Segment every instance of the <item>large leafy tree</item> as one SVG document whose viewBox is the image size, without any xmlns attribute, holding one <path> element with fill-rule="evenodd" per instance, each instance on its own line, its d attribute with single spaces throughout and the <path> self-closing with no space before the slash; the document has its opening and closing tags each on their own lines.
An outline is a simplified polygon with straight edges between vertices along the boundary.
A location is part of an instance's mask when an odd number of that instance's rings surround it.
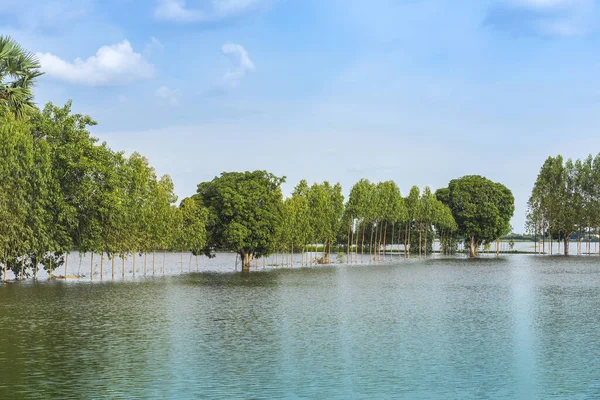
<svg viewBox="0 0 600 400">
<path fill-rule="evenodd" d="M 242 259 L 242 272 L 248 272 L 253 259 L 268 255 L 272 249 L 282 217 L 283 198 L 280 185 L 286 180 L 265 171 L 245 172 L 225 172 L 211 181 L 199 184 L 195 198 L 209 210 L 208 227 L 208 236 L 206 254 L 213 257 L 216 250 L 226 250 L 238 252 Z"/>
<path fill-rule="evenodd" d="M 21 118 L 29 112 L 34 110 L 32 87 L 34 86 L 36 78 L 43 74 L 39 71 L 40 65 L 35 55 L 26 51 L 16 42 L 8 36 L 0 36 L 0 103 L 10 112 L 14 114 L 17 118 Z"/>
<path fill-rule="evenodd" d="M 470 175 L 450 181 L 448 188 L 440 189 L 436 192 L 436 197 L 450 208 L 457 225 L 457 233 L 464 238 L 470 249 L 470 257 L 477 257 L 479 245 L 492 242 L 504 234 L 510 231 L 510 221 L 514 212 L 514 198 L 511 191 L 503 185 L 477 175 Z"/>
</svg>

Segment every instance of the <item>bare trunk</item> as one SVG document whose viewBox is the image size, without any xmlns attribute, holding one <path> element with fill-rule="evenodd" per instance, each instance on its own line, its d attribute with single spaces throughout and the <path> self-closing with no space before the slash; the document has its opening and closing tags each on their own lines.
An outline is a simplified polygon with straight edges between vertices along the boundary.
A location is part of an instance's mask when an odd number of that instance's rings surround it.
<svg viewBox="0 0 600 400">
<path fill-rule="evenodd" d="M 68 260 L 69 252 L 67 252 L 65 258 L 65 280 L 68 275 Z"/>
<path fill-rule="evenodd" d="M 564 239 L 564 255 L 567 256 L 569 255 L 569 235 L 565 235 L 563 239 Z"/>
<path fill-rule="evenodd" d="M 166 254 L 166 250 L 163 250 L 163 255 L 162 272 L 163 277 L 165 274 L 165 270 Z"/>
<path fill-rule="evenodd" d="M 114 262 L 115 256 L 116 255 L 112 254 L 111 259 L 111 277 L 113 281 L 115 277 L 115 264 Z"/>
<path fill-rule="evenodd" d="M 135 260 L 136 262 L 136 256 L 135 258 L 136 253 L 137 252 L 133 251 L 133 277 L 135 277 L 136 271 L 136 265 Z"/>
<path fill-rule="evenodd" d="M 423 257 L 422 256 L 422 224 L 420 221 L 419 226 L 419 250 L 418 248 L 419 254 L 419 258 Z"/>
<path fill-rule="evenodd" d="M 250 272 L 251 262 L 253 258 L 253 254 L 242 251 L 240 255 L 242 259 L 242 272 L 245 273 Z"/>
<path fill-rule="evenodd" d="M 351 237 L 351 228 L 349 223 L 348 229 L 347 240 L 348 238 L 347 247 L 347 255 L 346 259 L 347 261 L 351 253 L 350 252 L 350 244 L 352 240 Z"/>
<path fill-rule="evenodd" d="M 144 276 L 146 276 L 147 270 L 147 254 L 148 253 L 144 252 L 144 267 L 143 272 Z"/>
<path fill-rule="evenodd" d="M 121 255 L 122 265 L 122 279 L 124 279 L 125 275 L 125 256 L 123 255 Z"/>
<path fill-rule="evenodd" d="M 409 221 L 408 230 L 408 248 L 405 248 L 405 252 L 407 259 L 410 255 L 411 245 L 410 239 L 411 241 L 411 232 L 410 223 Z"/>
<path fill-rule="evenodd" d="M 104 252 L 102 252 L 101 255 L 100 272 L 100 278 L 102 281 L 103 277 L 103 264 L 104 256 Z"/>
<path fill-rule="evenodd" d="M 427 258 L 427 237 L 429 232 L 426 229 L 425 234 L 425 258 Z"/>
<path fill-rule="evenodd" d="M 478 250 L 478 246 L 473 236 L 472 236 L 470 240 L 470 258 L 474 258 L 477 257 Z"/>
<path fill-rule="evenodd" d="M 93 280 L 93 266 L 94 252 L 92 251 L 91 255 L 90 276 L 90 280 Z"/>
</svg>

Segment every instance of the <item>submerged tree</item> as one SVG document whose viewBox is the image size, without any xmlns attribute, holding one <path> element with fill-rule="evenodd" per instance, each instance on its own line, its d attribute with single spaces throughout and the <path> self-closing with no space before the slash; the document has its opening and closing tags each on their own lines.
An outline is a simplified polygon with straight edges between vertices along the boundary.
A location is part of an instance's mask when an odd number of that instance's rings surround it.
<svg viewBox="0 0 600 400">
<path fill-rule="evenodd" d="M 510 190 L 500 183 L 496 183 L 481 176 L 471 175 L 450 181 L 448 188 L 436 190 L 436 197 L 450 208 L 456 222 L 458 235 L 464 238 L 466 244 L 468 244 L 470 257 L 477 257 L 479 245 L 492 242 L 504 234 L 510 231 L 510 221 L 514 212 L 514 198 Z"/>
<path fill-rule="evenodd" d="M 242 271 L 249 271 L 252 259 L 268 255 L 272 249 L 273 245 L 281 219 L 283 200 L 280 186 L 285 180 L 265 171 L 255 171 L 253 172 L 225 172 L 211 181 L 199 184 L 196 197 L 200 205 L 207 207 L 209 212 L 207 248 L 205 252 L 207 256 L 214 256 L 215 250 L 228 250 L 237 252 L 242 257 Z"/>
</svg>

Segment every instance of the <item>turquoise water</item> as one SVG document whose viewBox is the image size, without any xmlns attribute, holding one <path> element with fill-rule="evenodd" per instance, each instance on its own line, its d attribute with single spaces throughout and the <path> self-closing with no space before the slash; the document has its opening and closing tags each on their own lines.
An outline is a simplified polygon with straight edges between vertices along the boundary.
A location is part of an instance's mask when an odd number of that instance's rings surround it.
<svg viewBox="0 0 600 400">
<path fill-rule="evenodd" d="M 600 399 L 600 257 L 541 257 L 517 255 L 471 261 L 463 258 L 407 261 L 363 266 L 341 266 L 252 272 L 246 275 L 231 273 L 200 273 L 114 282 L 46 282 L 9 283 L 0 288 L 0 398 L 291 398 L 522 399 Z"/>
</svg>

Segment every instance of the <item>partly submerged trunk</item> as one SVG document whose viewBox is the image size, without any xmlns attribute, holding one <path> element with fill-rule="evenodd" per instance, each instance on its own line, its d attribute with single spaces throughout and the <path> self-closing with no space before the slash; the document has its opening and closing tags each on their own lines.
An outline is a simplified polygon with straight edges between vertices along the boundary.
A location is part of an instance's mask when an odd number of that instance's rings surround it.
<svg viewBox="0 0 600 400">
<path fill-rule="evenodd" d="M 252 259 L 253 261 L 253 253 L 242 250 L 239 254 L 240 254 L 242 261 L 242 272 L 248 272 L 250 271 L 251 263 Z"/>
<path fill-rule="evenodd" d="M 478 253 L 478 249 L 479 245 L 478 243 L 473 236 L 470 239 L 470 254 L 469 252 L 470 258 L 474 258 L 477 257 Z"/>
</svg>

